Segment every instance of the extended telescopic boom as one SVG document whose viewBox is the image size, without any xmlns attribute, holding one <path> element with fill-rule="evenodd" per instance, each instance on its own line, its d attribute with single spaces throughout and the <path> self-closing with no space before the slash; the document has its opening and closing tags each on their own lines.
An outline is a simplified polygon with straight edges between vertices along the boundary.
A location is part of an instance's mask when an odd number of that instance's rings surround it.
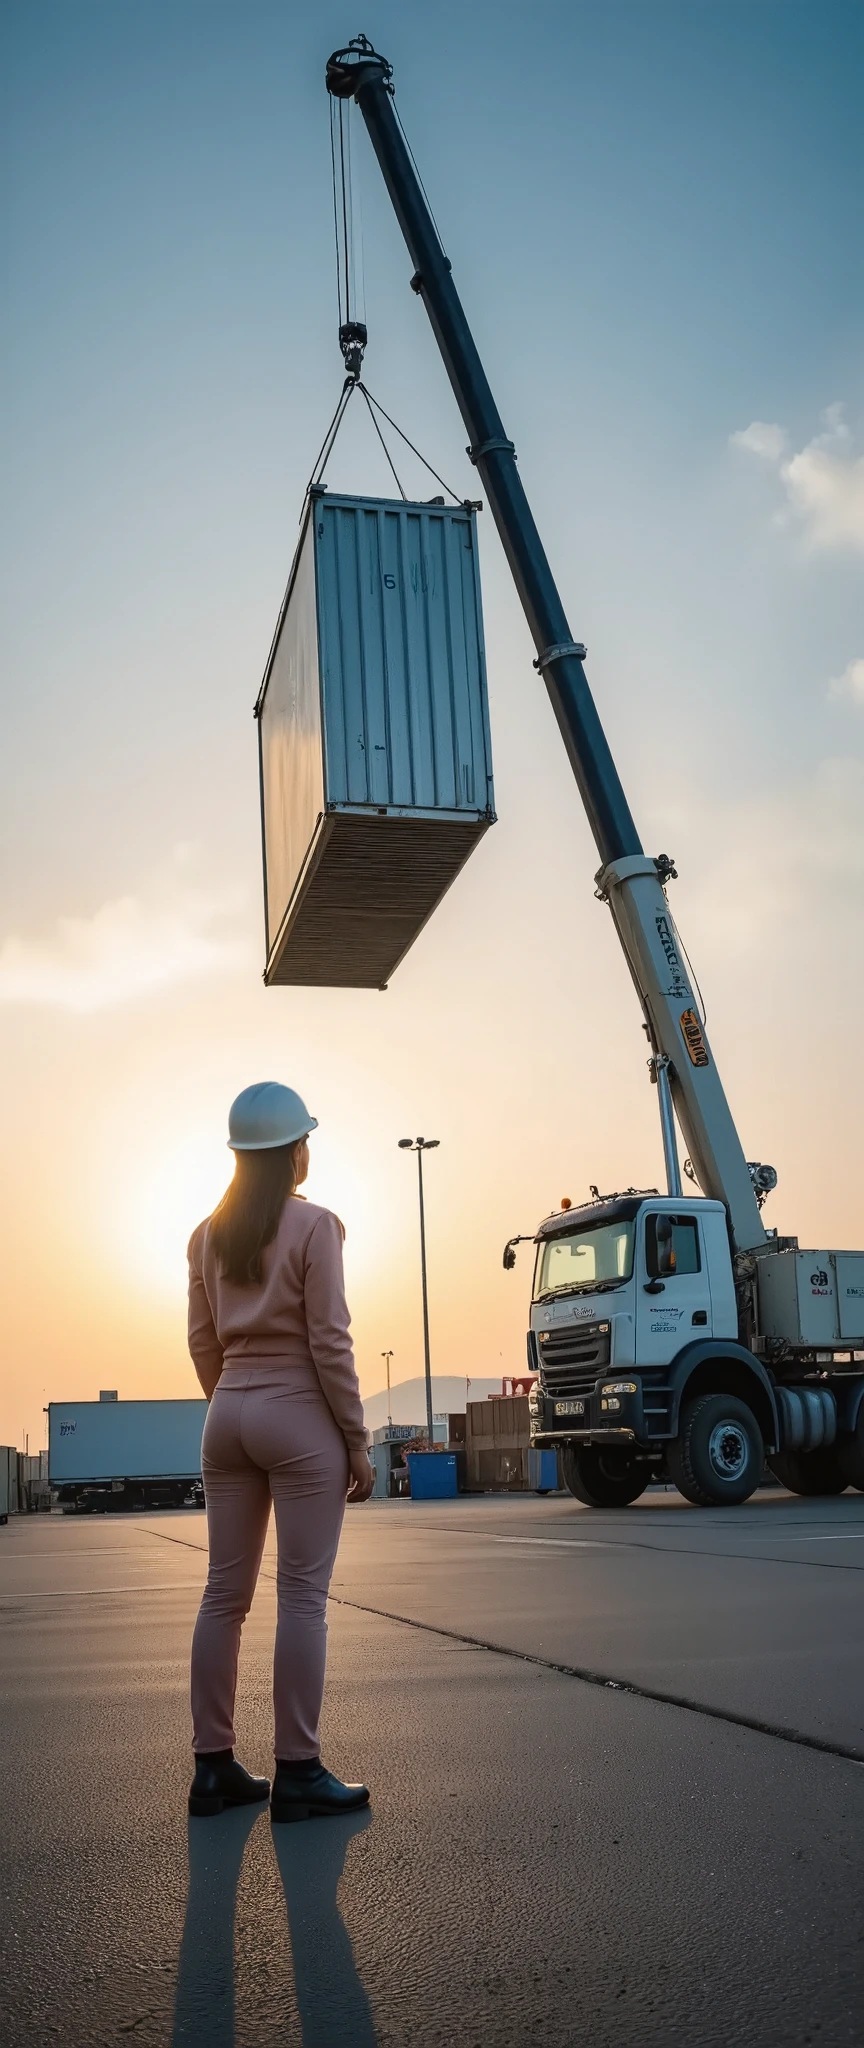
<svg viewBox="0 0 864 2048">
<path fill-rule="evenodd" d="M 325 80 L 332 95 L 356 100 L 365 122 L 415 269 L 412 285 L 424 301 L 470 440 L 469 455 L 478 468 L 537 650 L 536 665 L 543 676 L 601 858 L 599 889 L 612 911 L 648 1026 L 662 1107 L 669 1087 L 696 1176 L 705 1194 L 726 1203 L 735 1242 L 742 1250 L 765 1242 L 754 1185 L 708 1044 L 662 885 L 673 870 L 663 856 L 656 862 L 645 855 L 583 669 L 584 647 L 574 639 L 517 470 L 515 448 L 506 436 L 421 186 L 394 112 L 390 64 L 361 36 L 329 59 Z M 664 1137 L 670 1193 L 680 1191 L 671 1116 L 665 1119 Z"/>
</svg>

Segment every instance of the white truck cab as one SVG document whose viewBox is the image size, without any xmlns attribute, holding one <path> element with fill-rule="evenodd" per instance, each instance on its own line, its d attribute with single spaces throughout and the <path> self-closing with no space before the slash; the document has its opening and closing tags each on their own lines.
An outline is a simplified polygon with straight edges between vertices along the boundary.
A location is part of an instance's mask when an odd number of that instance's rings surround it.
<svg viewBox="0 0 864 2048">
<path fill-rule="evenodd" d="M 531 1326 L 547 1353 L 588 1322 L 608 1322 L 609 1362 L 615 1365 L 667 1365 L 692 1334 L 738 1338 L 737 1310 L 725 1214 L 721 1203 L 681 1196 L 674 1205 L 658 1196 L 627 1196 L 583 1210 L 564 1210 L 539 1227 Z"/>
</svg>

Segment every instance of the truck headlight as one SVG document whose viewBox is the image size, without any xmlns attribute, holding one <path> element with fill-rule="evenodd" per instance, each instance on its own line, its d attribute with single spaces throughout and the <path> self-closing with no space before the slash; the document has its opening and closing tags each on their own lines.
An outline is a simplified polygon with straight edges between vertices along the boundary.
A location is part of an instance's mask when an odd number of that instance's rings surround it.
<svg viewBox="0 0 864 2048">
<path fill-rule="evenodd" d="M 620 1381 L 603 1383 L 600 1390 L 602 1395 L 607 1396 L 611 1395 L 634 1394 L 638 1391 L 637 1383 L 630 1381 Z"/>
</svg>

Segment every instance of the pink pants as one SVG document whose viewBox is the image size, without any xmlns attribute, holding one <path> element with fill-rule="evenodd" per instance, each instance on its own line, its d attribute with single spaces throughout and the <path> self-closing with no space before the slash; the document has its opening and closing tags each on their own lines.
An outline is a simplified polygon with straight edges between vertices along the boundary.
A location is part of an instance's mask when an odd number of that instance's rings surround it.
<svg viewBox="0 0 864 2048">
<path fill-rule="evenodd" d="M 278 1360 L 249 1367 L 227 1363 L 210 1403 L 202 1442 L 202 1470 L 208 1518 L 210 1569 L 192 1643 L 191 1694 L 195 1752 L 212 1752 L 235 1747 L 233 1715 L 241 1631 L 257 1582 L 272 1500 L 277 1530 L 277 1624 L 274 1663 L 275 1753 L 279 1759 L 298 1760 L 316 1756 L 326 1657 L 326 1601 L 342 1524 L 349 1473 L 347 1448 L 324 1397 L 311 1361 Z"/>
</svg>

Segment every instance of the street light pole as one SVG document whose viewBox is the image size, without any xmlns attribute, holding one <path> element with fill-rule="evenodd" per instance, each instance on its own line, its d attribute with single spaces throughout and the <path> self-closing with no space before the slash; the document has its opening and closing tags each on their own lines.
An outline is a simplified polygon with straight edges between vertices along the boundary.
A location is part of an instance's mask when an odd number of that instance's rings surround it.
<svg viewBox="0 0 864 2048">
<path fill-rule="evenodd" d="M 400 1149 L 408 1149 L 416 1152 L 418 1161 L 418 1181 L 420 1225 L 421 1271 L 424 1341 L 425 1381 L 426 1394 L 427 1426 L 430 1450 L 434 1447 L 434 1434 L 429 1327 L 424 1195 L 422 1158 L 424 1150 L 437 1149 L 440 1141 L 419 1137 L 414 1140 L 408 1139 L 398 1141 Z"/>
<path fill-rule="evenodd" d="M 386 1385 L 388 1401 L 388 1425 L 392 1430 L 392 1419 L 390 1395 L 391 1393 L 391 1381 L 390 1364 L 393 1354 L 393 1350 L 387 1350 L 382 1352 L 381 1356 L 385 1360 L 386 1370 Z"/>
<path fill-rule="evenodd" d="M 434 1432 L 430 1353 L 425 1223 L 423 1176 L 423 1145 L 418 1143 L 417 1152 L 420 1228 L 422 1296 L 427 1424 L 430 1451 L 434 1446 Z"/>
</svg>

